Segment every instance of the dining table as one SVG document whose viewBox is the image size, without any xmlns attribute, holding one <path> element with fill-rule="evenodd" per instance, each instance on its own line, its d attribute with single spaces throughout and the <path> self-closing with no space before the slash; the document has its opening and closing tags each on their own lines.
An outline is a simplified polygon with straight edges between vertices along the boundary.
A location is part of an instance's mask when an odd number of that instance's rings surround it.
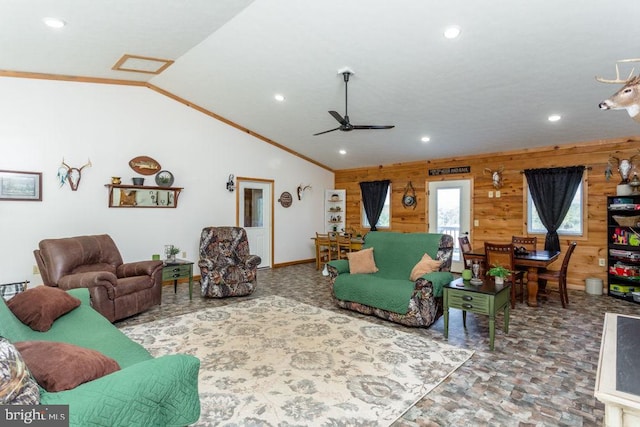
<svg viewBox="0 0 640 427">
<path fill-rule="evenodd" d="M 558 259 L 561 252 L 559 251 L 554 252 L 543 250 L 535 250 L 537 251 L 519 252 L 514 252 L 514 263 L 516 267 L 523 267 L 527 269 L 527 290 L 528 294 L 527 303 L 529 306 L 538 307 L 537 299 L 539 287 L 538 280 L 538 271 L 547 267 Z M 478 248 L 464 254 L 466 259 L 475 260 L 484 262 L 486 258 L 484 252 L 484 248 Z"/>
</svg>

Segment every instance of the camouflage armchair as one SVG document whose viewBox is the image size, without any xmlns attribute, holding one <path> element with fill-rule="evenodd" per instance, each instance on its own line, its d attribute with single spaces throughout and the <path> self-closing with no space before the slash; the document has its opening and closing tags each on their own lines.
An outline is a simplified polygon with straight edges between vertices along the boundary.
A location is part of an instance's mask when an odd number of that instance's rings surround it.
<svg viewBox="0 0 640 427">
<path fill-rule="evenodd" d="M 205 297 L 215 297 L 242 296 L 251 294 L 254 290 L 257 282 L 257 267 L 261 261 L 260 256 L 249 254 L 249 246 L 246 231 L 240 227 L 207 227 L 202 230 L 199 250 L 201 255 L 198 264 L 201 274 L 201 294 Z"/>
</svg>

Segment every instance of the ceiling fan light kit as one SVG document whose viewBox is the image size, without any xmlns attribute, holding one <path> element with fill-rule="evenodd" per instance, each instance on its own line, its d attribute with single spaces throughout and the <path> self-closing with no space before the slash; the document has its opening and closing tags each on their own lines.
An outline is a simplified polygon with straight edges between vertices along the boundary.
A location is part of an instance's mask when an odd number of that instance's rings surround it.
<svg viewBox="0 0 640 427">
<path fill-rule="evenodd" d="M 316 136 L 335 131 L 337 130 L 346 131 L 372 129 L 376 130 L 383 129 L 390 129 L 396 127 L 393 125 L 355 125 L 351 124 L 348 114 L 348 84 L 350 76 L 354 74 L 352 70 L 345 68 L 338 71 L 338 74 L 342 74 L 345 85 L 345 114 L 343 118 L 337 111 L 328 111 L 331 116 L 340 123 L 340 126 L 332 129 L 314 134 L 313 136 Z"/>
</svg>

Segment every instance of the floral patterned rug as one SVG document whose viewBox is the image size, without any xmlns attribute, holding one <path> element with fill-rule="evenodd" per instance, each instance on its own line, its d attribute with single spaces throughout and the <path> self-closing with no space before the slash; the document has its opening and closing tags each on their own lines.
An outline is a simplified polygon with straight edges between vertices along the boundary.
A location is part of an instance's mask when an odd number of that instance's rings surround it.
<svg viewBox="0 0 640 427">
<path fill-rule="evenodd" d="M 146 348 L 155 356 L 173 353 L 187 353 L 197 356 L 201 361 L 199 388 L 202 410 L 198 425 L 253 426 L 293 426 L 297 425 L 358 426 L 389 425 L 472 356 L 473 351 L 458 348 L 407 333 L 276 296 L 268 296 L 134 326 L 122 328 L 123 332 Z"/>
</svg>

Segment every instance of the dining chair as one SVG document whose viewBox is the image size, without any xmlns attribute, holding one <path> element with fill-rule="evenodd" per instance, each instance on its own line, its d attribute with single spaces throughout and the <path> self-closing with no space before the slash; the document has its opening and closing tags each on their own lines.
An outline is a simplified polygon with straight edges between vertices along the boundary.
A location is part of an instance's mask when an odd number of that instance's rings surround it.
<svg viewBox="0 0 640 427">
<path fill-rule="evenodd" d="M 534 237 L 526 236 L 512 236 L 512 243 L 514 246 L 514 251 L 517 253 L 519 248 L 524 248 L 527 252 L 536 251 L 537 249 L 537 237 L 533 236 Z M 526 275 L 528 268 L 524 266 L 516 266 L 516 270 L 521 271 Z"/>
<path fill-rule="evenodd" d="M 512 243 L 502 244 L 498 243 L 484 242 L 487 270 L 494 266 L 501 266 L 509 270 L 512 273 L 505 279 L 511 282 L 511 308 L 515 308 L 516 299 L 519 295 L 521 302 L 524 302 L 524 289 L 523 272 L 515 269 L 514 254 L 514 246 Z M 518 283 L 520 286 L 520 292 L 518 295 L 516 287 Z"/>
<path fill-rule="evenodd" d="M 565 308 L 569 305 L 568 294 L 566 284 L 566 280 L 569 262 L 573 252 L 577 246 L 577 242 L 574 241 L 569 243 L 568 248 L 563 260 L 562 265 L 560 270 L 553 270 L 543 269 L 538 272 L 538 282 L 541 288 L 546 288 L 547 281 L 557 282 L 563 308 Z"/>
<path fill-rule="evenodd" d="M 346 255 L 352 251 L 351 244 L 351 235 L 347 234 L 339 234 L 336 236 L 337 246 L 337 255 L 338 259 L 348 259 L 348 255 Z"/>
<path fill-rule="evenodd" d="M 320 271 L 322 263 L 331 262 L 333 253 L 331 249 L 331 241 L 328 233 L 323 234 L 316 232 L 315 246 L 316 248 L 316 269 Z"/>
<path fill-rule="evenodd" d="M 523 248 L 529 251 L 537 251 L 537 237 L 523 236 L 512 236 L 512 244 L 517 248 Z"/>
<path fill-rule="evenodd" d="M 479 277 L 483 277 L 485 270 L 485 257 L 474 256 L 472 257 L 465 255 L 472 252 L 472 247 L 470 243 L 468 235 L 463 235 L 465 236 L 458 237 L 458 241 L 461 255 L 462 255 L 463 264 L 465 269 L 471 269 L 474 261 L 478 262 L 480 266 Z"/>
</svg>

